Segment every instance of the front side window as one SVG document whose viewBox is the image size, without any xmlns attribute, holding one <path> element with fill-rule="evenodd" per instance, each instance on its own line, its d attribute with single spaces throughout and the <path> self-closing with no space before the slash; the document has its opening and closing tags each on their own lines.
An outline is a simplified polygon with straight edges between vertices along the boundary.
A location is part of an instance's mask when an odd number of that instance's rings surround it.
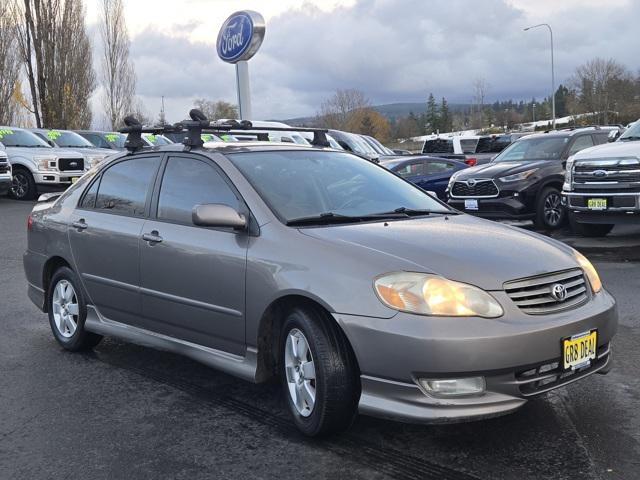
<svg viewBox="0 0 640 480">
<path fill-rule="evenodd" d="M 163 177 L 159 196 L 157 218 L 177 223 L 192 224 L 192 211 L 195 206 L 207 204 L 224 204 L 239 210 L 239 203 L 238 199 L 221 174 L 211 165 L 197 158 L 181 157 L 171 157 L 168 162 Z"/>
<path fill-rule="evenodd" d="M 424 173 L 424 166 L 422 162 L 414 162 L 412 163 L 405 164 L 402 168 L 395 170 L 396 173 L 404 178 L 409 177 L 420 175 Z"/>
<path fill-rule="evenodd" d="M 429 161 L 424 166 L 424 173 L 428 175 L 435 175 L 444 173 L 453 170 L 454 166 L 450 162 L 440 161 Z"/>
<path fill-rule="evenodd" d="M 159 160 L 159 156 L 135 158 L 117 163 L 107 169 L 102 175 L 98 189 L 95 205 L 95 209 L 116 213 L 134 216 L 141 216 L 145 215 L 146 199 L 154 179 Z"/>
<path fill-rule="evenodd" d="M 592 135 L 583 135 L 576 138 L 569 151 L 569 155 L 572 155 L 584 149 L 595 145 L 591 136 Z"/>
<path fill-rule="evenodd" d="M 228 158 L 243 174 L 279 218 L 285 222 L 305 217 L 313 217 L 328 213 L 357 217 L 392 212 L 399 208 L 445 212 L 450 212 L 447 208 L 427 195 L 421 190 L 388 171 L 364 159 L 342 152 L 292 150 L 288 151 L 237 153 L 229 154 Z"/>
</svg>

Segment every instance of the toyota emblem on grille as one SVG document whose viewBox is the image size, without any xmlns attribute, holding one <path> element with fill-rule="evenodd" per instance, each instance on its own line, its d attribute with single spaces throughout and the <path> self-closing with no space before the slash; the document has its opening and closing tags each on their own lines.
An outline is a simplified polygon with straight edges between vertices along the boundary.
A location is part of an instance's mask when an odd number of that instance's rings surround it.
<svg viewBox="0 0 640 480">
<path fill-rule="evenodd" d="M 551 296 L 560 303 L 566 299 L 567 293 L 566 287 L 562 284 L 557 283 L 552 286 L 551 292 Z"/>
<path fill-rule="evenodd" d="M 608 172 L 605 170 L 595 170 L 593 173 L 594 176 L 597 177 L 603 177 L 607 176 Z"/>
<path fill-rule="evenodd" d="M 477 181 L 474 179 L 470 179 L 466 181 L 467 186 L 472 187 L 476 185 Z"/>
</svg>

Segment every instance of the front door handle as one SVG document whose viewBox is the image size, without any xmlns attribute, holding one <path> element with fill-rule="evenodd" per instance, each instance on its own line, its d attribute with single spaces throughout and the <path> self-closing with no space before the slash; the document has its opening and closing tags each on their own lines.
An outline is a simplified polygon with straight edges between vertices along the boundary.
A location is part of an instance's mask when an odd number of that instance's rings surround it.
<svg viewBox="0 0 640 480">
<path fill-rule="evenodd" d="M 153 245 L 159 243 L 163 241 L 163 238 L 160 236 L 158 231 L 154 230 L 152 232 L 143 234 L 142 236 L 143 240 L 147 241 L 150 245 Z"/>
<path fill-rule="evenodd" d="M 79 219 L 81 220 L 72 223 L 72 225 L 77 231 L 81 231 L 87 229 L 88 227 L 84 219 Z"/>
</svg>

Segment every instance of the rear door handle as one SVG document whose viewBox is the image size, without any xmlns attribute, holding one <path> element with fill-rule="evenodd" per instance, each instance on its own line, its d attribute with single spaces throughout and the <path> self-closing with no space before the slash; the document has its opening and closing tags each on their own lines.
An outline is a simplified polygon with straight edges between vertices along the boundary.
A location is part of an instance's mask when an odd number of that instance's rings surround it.
<svg viewBox="0 0 640 480">
<path fill-rule="evenodd" d="M 88 227 L 84 219 L 79 219 L 81 220 L 72 223 L 72 226 L 79 231 L 81 231 L 87 229 Z"/>
<path fill-rule="evenodd" d="M 158 231 L 155 230 L 150 233 L 146 233 L 142 235 L 143 240 L 147 241 L 151 245 L 162 242 L 163 238 L 160 236 Z"/>
</svg>

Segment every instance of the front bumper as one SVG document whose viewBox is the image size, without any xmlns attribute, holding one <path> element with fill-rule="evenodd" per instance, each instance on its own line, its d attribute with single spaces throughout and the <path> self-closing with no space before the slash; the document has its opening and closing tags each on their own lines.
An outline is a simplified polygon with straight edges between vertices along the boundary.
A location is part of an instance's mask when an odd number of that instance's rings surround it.
<svg viewBox="0 0 640 480">
<path fill-rule="evenodd" d="M 524 192 L 510 192 L 502 191 L 498 197 L 486 198 L 462 198 L 448 197 L 448 204 L 457 209 L 466 213 L 484 218 L 495 219 L 527 220 L 532 219 L 535 215 L 534 197 Z M 465 200 L 477 200 L 478 206 L 477 210 L 466 209 Z"/>
<path fill-rule="evenodd" d="M 497 319 L 430 317 L 399 313 L 391 319 L 383 319 L 336 314 L 336 318 L 350 341 L 360 366 L 362 390 L 359 407 L 360 413 L 413 422 L 430 423 L 466 421 L 509 413 L 523 405 L 528 398 L 608 368 L 610 359 L 609 343 L 617 328 L 617 314 L 614 299 L 603 290 L 581 307 L 545 316 L 525 315 L 503 294 L 492 292 L 505 309 L 505 316 Z M 559 366 L 562 339 L 592 329 L 598 329 L 598 357 L 589 368 L 564 377 Z M 440 398 L 425 393 L 417 383 L 418 378 L 456 378 L 482 376 L 486 382 L 486 393 L 477 396 Z"/>
<path fill-rule="evenodd" d="M 66 187 L 70 186 L 73 183 L 74 179 L 78 179 L 86 173 L 83 169 L 82 171 L 66 171 L 62 172 L 56 171 L 38 171 L 33 174 L 34 178 L 36 184 L 47 185 L 58 185 Z"/>
<path fill-rule="evenodd" d="M 571 211 L 577 223 L 598 224 L 635 224 L 640 223 L 640 192 L 619 192 L 603 193 L 563 192 L 563 202 L 567 208 Z M 607 206 L 606 210 L 594 210 L 587 207 L 588 198 L 607 199 Z"/>
</svg>

